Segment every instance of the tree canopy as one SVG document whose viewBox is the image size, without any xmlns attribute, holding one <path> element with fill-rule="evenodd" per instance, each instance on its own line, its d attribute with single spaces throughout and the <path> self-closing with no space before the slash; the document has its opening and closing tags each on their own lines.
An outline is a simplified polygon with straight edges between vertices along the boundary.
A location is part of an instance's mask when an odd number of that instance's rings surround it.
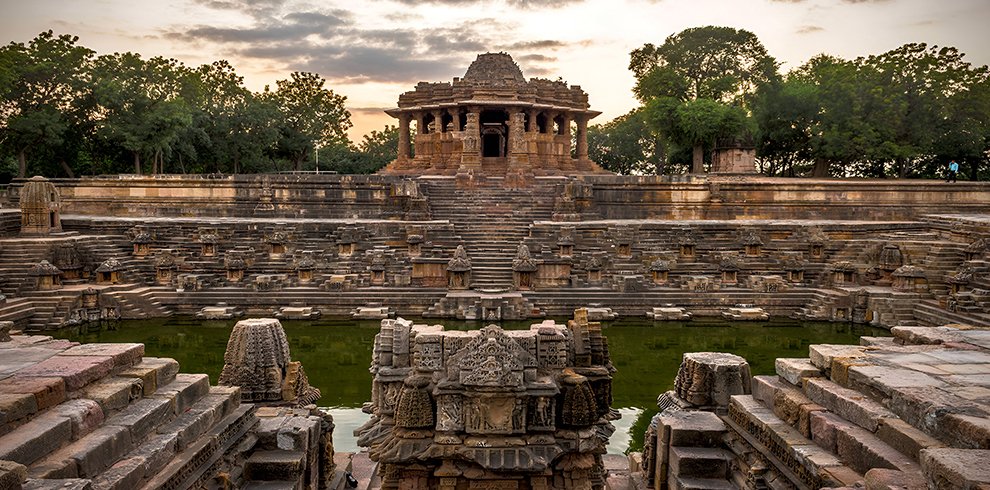
<svg viewBox="0 0 990 490">
<path fill-rule="evenodd" d="M 27 44 L 14 42 L 0 48 L 0 182 L 30 174 L 73 177 L 77 174 L 169 172 L 248 172 L 313 169 L 316 165 L 317 149 L 325 160 L 321 168 L 347 172 L 372 172 L 384 165 L 387 152 L 370 143 L 355 147 L 345 134 L 352 125 L 345 98 L 326 87 L 326 80 L 314 73 L 296 72 L 259 93 L 248 90 L 232 65 L 224 60 L 192 68 L 176 60 L 160 57 L 145 58 L 135 53 L 116 53 L 97 56 L 95 52 L 79 45 L 76 37 L 46 31 Z M 380 134 L 398 134 L 395 128 L 371 134 L 374 140 L 382 139 Z"/>
</svg>

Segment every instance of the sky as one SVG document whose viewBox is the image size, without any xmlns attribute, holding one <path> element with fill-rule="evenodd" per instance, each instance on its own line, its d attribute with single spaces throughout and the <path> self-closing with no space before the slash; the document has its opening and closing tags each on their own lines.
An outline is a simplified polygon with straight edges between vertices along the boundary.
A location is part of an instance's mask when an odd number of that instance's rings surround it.
<svg viewBox="0 0 990 490">
<path fill-rule="evenodd" d="M 882 53 L 912 41 L 959 48 L 973 65 L 990 65 L 990 0 L 309 0 L 0 0 L 0 42 L 27 42 L 45 29 L 79 36 L 79 43 L 100 53 L 129 52 L 174 58 L 193 66 L 224 58 L 233 64 L 248 88 L 258 91 L 295 71 L 313 71 L 324 77 L 333 91 L 345 96 L 354 126 L 348 134 L 357 142 L 362 135 L 396 121 L 382 111 L 396 106 L 399 94 L 413 89 L 418 81 L 448 81 L 463 74 L 478 53 L 504 51 L 512 55 L 527 77 L 559 78 L 588 92 L 591 107 L 604 113 L 591 123 L 603 123 L 638 106 L 631 92 L 635 81 L 628 70 L 629 52 L 647 43 L 662 44 L 666 37 L 687 28 L 709 25 L 725 26 L 753 31 L 786 73 L 821 52 L 849 59 Z"/>
</svg>

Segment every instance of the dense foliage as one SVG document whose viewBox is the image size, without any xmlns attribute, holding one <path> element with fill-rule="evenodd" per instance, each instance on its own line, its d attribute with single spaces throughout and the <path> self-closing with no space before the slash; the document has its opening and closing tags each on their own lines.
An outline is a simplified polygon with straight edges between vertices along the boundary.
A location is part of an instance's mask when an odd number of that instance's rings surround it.
<svg viewBox="0 0 990 490">
<path fill-rule="evenodd" d="M 215 173 L 262 172 L 316 169 L 353 173 L 372 173 L 395 158 L 398 132 L 393 126 L 372 133 L 357 147 L 348 140 L 345 132 L 352 126 L 345 104 L 346 98 L 325 87 L 325 80 L 315 73 L 296 73 L 257 94 L 247 89 L 233 67 L 224 60 L 191 69 L 176 60 L 157 57 L 146 59 L 135 53 L 98 54 L 78 44 L 78 38 L 47 31 L 26 44 L 12 43 L 0 48 L 0 182 L 35 174 L 72 177 L 81 174 L 128 173 Z"/>
<path fill-rule="evenodd" d="M 716 141 L 724 139 L 752 140 L 757 149 L 758 166 L 767 175 L 834 177 L 942 177 L 949 160 L 960 162 L 962 174 L 973 180 L 990 178 L 990 78 L 987 67 L 973 67 L 956 48 L 909 44 L 882 54 L 846 60 L 822 54 L 784 75 L 779 75 L 776 64 L 753 33 L 722 27 L 692 28 L 668 37 L 662 46 L 647 44 L 631 53 L 629 67 L 636 79 L 635 93 L 644 106 L 609 123 L 589 128 L 590 157 L 618 173 L 673 173 L 692 161 L 692 171 L 700 172 Z M 635 147 L 630 141 L 649 142 L 647 146 Z"/>
</svg>

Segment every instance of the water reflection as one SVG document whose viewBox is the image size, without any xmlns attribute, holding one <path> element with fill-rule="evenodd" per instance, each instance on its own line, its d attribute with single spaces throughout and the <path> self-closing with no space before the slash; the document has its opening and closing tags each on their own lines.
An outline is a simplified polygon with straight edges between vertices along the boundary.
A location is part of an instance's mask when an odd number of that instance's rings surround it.
<svg viewBox="0 0 990 490">
<path fill-rule="evenodd" d="M 683 352 L 722 351 L 741 355 L 749 361 L 754 374 L 773 373 L 773 360 L 778 357 L 807 357 L 810 343 L 856 343 L 860 335 L 884 335 L 884 330 L 845 324 L 781 322 L 732 323 L 695 321 L 655 323 L 642 319 L 623 319 L 605 325 L 612 362 L 618 370 L 614 378 L 614 405 L 623 415 L 610 442 L 609 453 L 618 453 L 642 447 L 642 436 L 656 409 L 655 401 L 658 394 L 671 388 Z M 334 443 L 339 451 L 357 450 L 352 432 L 368 419 L 359 407 L 370 399 L 371 377 L 368 368 L 372 355 L 373 338 L 379 329 L 379 322 L 344 319 L 323 319 L 314 322 L 283 321 L 294 360 L 302 361 L 311 383 L 322 391 L 320 404 L 328 408 L 335 418 Z M 209 374 L 214 384 L 222 368 L 227 339 L 235 321 L 203 321 L 186 317 L 137 321 L 121 321 L 114 330 L 85 327 L 57 332 L 56 336 L 84 342 L 143 342 L 148 356 L 169 357 L 179 360 L 182 372 Z M 450 329 L 477 329 L 483 323 L 428 319 L 424 323 L 443 323 Z M 509 329 L 528 328 L 531 322 L 503 322 L 502 326 Z"/>
</svg>

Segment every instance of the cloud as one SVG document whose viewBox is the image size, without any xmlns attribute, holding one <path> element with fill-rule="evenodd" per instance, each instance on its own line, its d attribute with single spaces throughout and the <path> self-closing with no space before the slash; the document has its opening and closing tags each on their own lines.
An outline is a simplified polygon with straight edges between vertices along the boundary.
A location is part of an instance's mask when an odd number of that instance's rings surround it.
<svg viewBox="0 0 990 490">
<path fill-rule="evenodd" d="M 530 8 L 538 9 L 541 8 L 553 9 L 560 8 L 570 5 L 584 2 L 586 0 L 557 0 L 550 2 L 539 0 L 503 0 L 505 4 L 513 7 Z M 392 0 L 396 2 L 407 5 L 418 5 L 426 3 L 432 4 L 452 6 L 469 6 L 481 3 L 489 3 L 491 0 Z"/>
<path fill-rule="evenodd" d="M 826 30 L 823 27 L 815 25 L 805 25 L 798 28 L 795 32 L 798 34 L 808 34 L 822 31 Z"/>
<path fill-rule="evenodd" d="M 546 54 L 572 45 L 561 40 L 541 39 L 511 42 L 511 36 L 516 27 L 497 18 L 466 21 L 442 30 L 411 23 L 390 28 L 366 28 L 358 21 L 356 13 L 342 8 L 321 9 L 310 7 L 296 9 L 296 0 L 193 0 L 208 8 L 236 10 L 247 13 L 250 19 L 246 25 L 208 24 L 171 26 L 162 33 L 163 37 L 184 42 L 201 50 L 204 43 L 218 45 L 218 51 L 230 56 L 246 57 L 290 70 L 315 72 L 333 82 L 356 83 L 366 82 L 411 83 L 423 80 L 447 80 L 462 73 L 477 53 L 492 51 L 508 51 L 525 65 L 527 75 L 550 76 L 557 57 Z M 448 5 L 471 4 L 477 0 L 427 0 Z M 534 0 L 503 0 L 514 5 L 538 5 Z M 393 0 L 411 4 L 413 0 Z M 584 0 L 564 0 L 568 3 Z"/>
</svg>

